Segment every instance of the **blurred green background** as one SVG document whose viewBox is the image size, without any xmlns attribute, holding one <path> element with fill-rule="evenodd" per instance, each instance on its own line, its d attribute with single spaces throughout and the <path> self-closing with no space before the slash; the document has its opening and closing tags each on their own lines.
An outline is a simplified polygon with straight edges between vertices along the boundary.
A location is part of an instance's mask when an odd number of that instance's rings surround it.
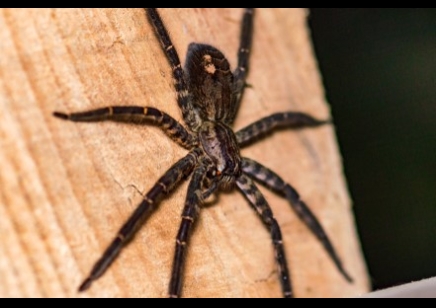
<svg viewBox="0 0 436 308">
<path fill-rule="evenodd" d="M 429 277 L 436 276 L 436 9 L 311 9 L 309 20 L 316 52 L 334 119 L 350 191 L 353 199 L 357 225 L 374 289 L 383 288 Z"/>
</svg>

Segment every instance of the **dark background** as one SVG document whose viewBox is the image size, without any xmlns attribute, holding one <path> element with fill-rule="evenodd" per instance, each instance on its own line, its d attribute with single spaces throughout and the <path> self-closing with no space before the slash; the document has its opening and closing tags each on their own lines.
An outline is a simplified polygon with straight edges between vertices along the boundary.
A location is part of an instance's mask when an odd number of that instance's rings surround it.
<svg viewBox="0 0 436 308">
<path fill-rule="evenodd" d="M 436 9 L 311 9 L 309 20 L 316 52 L 334 119 L 349 187 L 354 203 L 355 214 L 362 245 L 374 288 L 379 289 L 429 277 L 436 276 Z"/>
</svg>

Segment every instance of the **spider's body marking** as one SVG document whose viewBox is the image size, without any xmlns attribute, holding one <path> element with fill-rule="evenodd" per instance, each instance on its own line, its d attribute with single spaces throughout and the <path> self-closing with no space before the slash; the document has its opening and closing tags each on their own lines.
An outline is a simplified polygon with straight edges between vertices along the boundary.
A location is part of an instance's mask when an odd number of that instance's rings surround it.
<svg viewBox="0 0 436 308">
<path fill-rule="evenodd" d="M 216 67 L 215 66 L 212 62 L 212 59 L 210 55 L 208 54 L 207 54 L 203 56 L 203 64 L 205 72 L 211 75 L 214 75 L 216 71 Z"/>
<path fill-rule="evenodd" d="M 240 176 L 241 168 L 240 166 L 241 160 L 239 149 L 237 145 L 236 138 L 232 130 L 226 125 L 220 122 L 205 121 L 201 127 L 198 135 L 200 143 L 205 153 L 215 164 L 218 174 L 228 175 L 234 177 Z"/>
<path fill-rule="evenodd" d="M 191 43 L 188 48 L 187 57 L 185 67 L 188 82 L 190 89 L 192 103 L 195 108 L 200 111 L 201 118 L 213 121 L 218 121 L 230 124 L 229 120 L 236 103 L 232 88 L 234 78 L 230 68 L 229 62 L 221 52 L 213 46 L 202 44 Z"/>
<path fill-rule="evenodd" d="M 190 235 L 205 199 L 220 189 L 230 189 L 236 186 L 245 197 L 269 231 L 273 243 L 283 297 L 293 297 L 289 272 L 280 228 L 266 200 L 253 182 L 255 180 L 286 198 L 295 212 L 322 244 L 339 271 L 347 280 L 351 281 L 330 241 L 318 220 L 302 200 L 294 188 L 282 180 L 277 174 L 253 160 L 240 156 L 240 148 L 244 147 L 278 128 L 298 128 L 315 127 L 329 123 L 298 112 L 289 112 L 277 113 L 261 119 L 237 132 L 233 132 L 231 126 L 236 116 L 245 88 L 252 41 L 254 9 L 249 8 L 245 9 L 242 21 L 238 59 L 238 65 L 235 71 L 231 72 L 229 62 L 221 52 L 213 46 L 193 43 L 189 45 L 184 70 L 182 67 L 176 50 L 156 9 L 150 8 L 146 12 L 173 72 L 174 86 L 177 93 L 177 101 L 182 113 L 186 128 L 169 115 L 153 107 L 127 106 L 112 106 L 88 111 L 69 114 L 54 112 L 54 116 L 64 120 L 80 122 L 92 122 L 109 120 L 139 124 L 154 124 L 177 143 L 190 151 L 187 155 L 174 164 L 151 188 L 133 213 L 120 229 L 116 236 L 93 267 L 88 277 L 79 288 L 80 292 L 87 290 L 95 280 L 102 276 L 148 216 L 152 213 L 164 195 L 172 192 L 183 179 L 191 177 L 182 214 L 180 227 L 176 237 L 173 263 L 168 292 L 170 297 L 176 298 L 181 296 L 186 250 L 189 245 Z"/>
</svg>

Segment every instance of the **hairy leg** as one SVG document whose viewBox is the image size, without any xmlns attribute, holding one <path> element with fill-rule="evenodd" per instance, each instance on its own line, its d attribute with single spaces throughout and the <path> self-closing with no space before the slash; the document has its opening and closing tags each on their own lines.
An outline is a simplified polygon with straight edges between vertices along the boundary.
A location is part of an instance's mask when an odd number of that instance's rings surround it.
<svg viewBox="0 0 436 308">
<path fill-rule="evenodd" d="M 280 227 L 275 219 L 267 202 L 261 193 L 250 178 L 245 175 L 241 175 L 237 180 L 236 184 L 241 191 L 262 220 L 262 221 L 268 228 L 271 234 L 272 239 L 275 251 L 276 260 L 278 265 L 280 281 L 281 281 L 283 296 L 287 298 L 292 297 L 292 291 L 289 272 L 285 255 Z"/>
<path fill-rule="evenodd" d="M 241 26 L 240 41 L 240 45 L 238 51 L 238 66 L 234 72 L 234 85 L 235 101 L 232 107 L 231 113 L 232 115 L 230 119 L 229 124 L 231 124 L 236 116 L 243 94 L 244 90 L 246 86 L 246 78 L 248 73 L 249 65 L 249 59 L 251 51 L 253 32 L 253 28 L 254 8 L 246 8 L 243 17 Z"/>
<path fill-rule="evenodd" d="M 318 120 L 306 114 L 298 112 L 285 112 L 281 113 L 276 113 L 261 119 L 236 132 L 236 137 L 239 145 L 242 147 L 251 143 L 257 139 L 279 128 L 289 128 L 294 129 L 298 128 L 315 127 L 329 123 L 329 120 Z"/>
<path fill-rule="evenodd" d="M 82 112 L 67 114 L 66 113 L 54 112 L 53 115 L 59 118 L 76 122 L 93 122 L 109 120 L 121 122 L 138 124 L 151 123 L 158 126 L 172 139 L 182 146 L 190 150 L 196 142 L 196 139 L 179 123 L 173 118 L 167 114 L 155 108 L 150 107 L 130 106 L 111 106 Z"/>
<path fill-rule="evenodd" d="M 352 278 L 350 276 L 345 270 L 340 259 L 323 228 L 315 216 L 308 207 L 301 199 L 295 189 L 285 182 L 274 172 L 255 161 L 247 158 L 243 158 L 242 163 L 243 171 L 250 176 L 272 190 L 277 192 L 286 198 L 290 203 L 292 207 L 299 217 L 307 226 L 322 244 L 339 271 L 347 281 L 352 282 Z"/>
<path fill-rule="evenodd" d="M 173 74 L 175 89 L 177 93 L 177 100 L 185 122 L 194 132 L 201 124 L 201 120 L 197 111 L 193 107 L 189 99 L 189 89 L 184 71 L 183 71 L 178 54 L 171 40 L 167 30 L 165 27 L 159 14 L 155 8 L 147 8 L 146 11 L 148 17 L 155 30 L 155 32 L 161 44 L 163 50 L 170 64 Z"/>
<path fill-rule="evenodd" d="M 194 150 L 171 167 L 157 182 L 148 192 L 142 201 L 127 221 L 121 228 L 115 238 L 105 251 L 102 256 L 95 264 L 88 277 L 79 288 L 81 292 L 86 290 L 91 286 L 92 282 L 100 278 L 113 262 L 127 242 L 131 239 L 136 232 L 138 228 L 149 214 L 155 209 L 160 198 L 163 194 L 171 192 L 180 182 L 183 178 L 190 174 L 197 161 L 199 153 Z"/>
<path fill-rule="evenodd" d="M 184 265 L 185 265 L 186 250 L 188 245 L 192 228 L 199 213 L 201 203 L 203 202 L 203 189 L 204 178 L 206 175 L 206 166 L 200 163 L 200 166 L 194 170 L 193 176 L 188 188 L 186 202 L 182 214 L 182 221 L 177 236 L 170 284 L 169 285 L 169 296 L 172 298 L 180 297 L 182 289 Z"/>
</svg>

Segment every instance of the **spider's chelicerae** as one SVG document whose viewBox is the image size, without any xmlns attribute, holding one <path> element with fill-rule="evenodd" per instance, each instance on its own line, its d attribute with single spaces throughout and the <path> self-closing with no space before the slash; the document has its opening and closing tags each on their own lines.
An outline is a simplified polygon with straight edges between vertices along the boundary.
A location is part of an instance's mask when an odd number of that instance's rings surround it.
<svg viewBox="0 0 436 308">
<path fill-rule="evenodd" d="M 209 45 L 193 43 L 189 45 L 184 69 L 182 68 L 179 58 L 166 29 L 156 9 L 146 9 L 146 13 L 172 69 L 178 104 L 181 110 L 186 127 L 179 123 L 169 115 L 155 108 L 135 106 L 114 106 L 83 112 L 67 114 L 55 112 L 55 116 L 65 120 L 90 122 L 94 121 L 109 120 L 138 123 L 145 122 L 156 125 L 178 144 L 191 152 L 174 164 L 154 185 L 148 192 L 93 268 L 89 276 L 80 286 L 79 291 L 86 291 L 95 280 L 101 277 L 117 256 L 125 244 L 130 240 L 149 213 L 155 208 L 163 195 L 171 192 L 185 178 L 191 176 L 179 231 L 177 236 L 169 290 L 169 297 L 177 297 L 181 295 L 186 250 L 188 246 L 190 234 L 204 200 L 212 194 L 222 189 L 238 188 L 258 215 L 271 234 L 282 290 L 284 297 L 293 297 L 291 283 L 280 228 L 267 202 L 252 180 L 256 181 L 286 198 L 295 212 L 322 244 L 340 272 L 346 280 L 351 281 L 320 223 L 294 189 L 275 173 L 252 159 L 241 157 L 239 149 L 277 128 L 299 128 L 320 126 L 329 122 L 318 120 L 304 113 L 294 112 L 277 113 L 261 119 L 235 133 L 231 128 L 241 101 L 246 83 L 253 32 L 253 23 L 254 9 L 248 7 L 243 14 L 238 55 L 238 66 L 232 74 L 227 58 L 217 49 Z"/>
</svg>

